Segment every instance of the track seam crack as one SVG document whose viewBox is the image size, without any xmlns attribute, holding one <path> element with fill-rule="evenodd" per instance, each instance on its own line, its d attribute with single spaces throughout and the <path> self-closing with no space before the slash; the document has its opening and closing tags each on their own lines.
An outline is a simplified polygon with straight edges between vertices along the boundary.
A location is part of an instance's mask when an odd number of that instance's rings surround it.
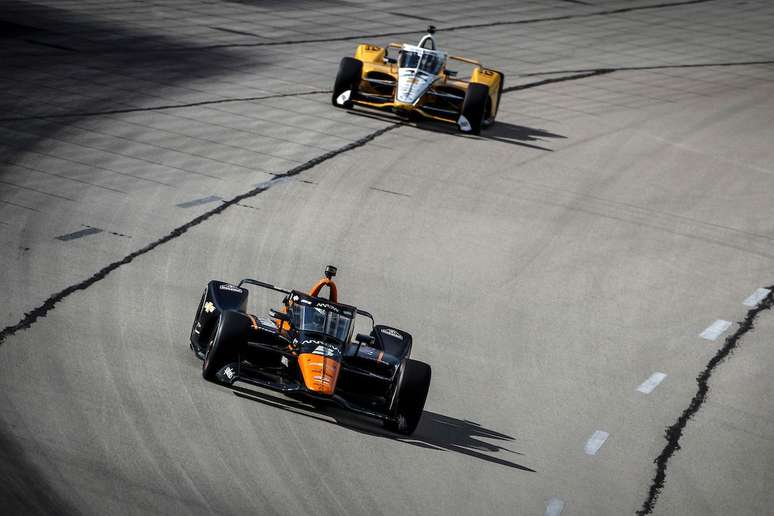
<svg viewBox="0 0 774 516">
<path fill-rule="evenodd" d="M 52 295 L 44 301 L 41 305 L 26 313 L 18 323 L 6 327 L 0 331 L 0 346 L 4 343 L 6 339 L 21 330 L 30 328 L 38 319 L 46 316 L 57 304 L 79 290 L 84 290 L 106 277 L 112 272 L 122 266 L 130 263 L 135 259 L 180 236 L 192 228 L 221 213 L 229 207 L 237 204 L 244 200 L 255 196 L 269 189 L 275 184 L 282 182 L 337 156 L 365 145 L 374 139 L 401 125 L 393 124 L 371 133 L 353 142 L 334 150 L 314 158 L 268 180 L 249 191 L 234 197 L 220 204 L 216 207 L 177 227 L 164 236 L 114 262 L 104 267 L 91 276 Z"/>
<path fill-rule="evenodd" d="M 676 452 L 681 449 L 680 440 L 689 421 L 700 409 L 706 400 L 709 392 L 709 381 L 714 371 L 738 346 L 743 336 L 753 329 L 755 320 L 761 312 L 771 309 L 774 304 L 774 285 L 766 288 L 772 291 L 755 307 L 749 310 L 743 320 L 737 323 L 739 327 L 734 333 L 726 338 L 723 345 L 696 378 L 698 389 L 688 406 L 678 418 L 674 424 L 666 428 L 664 435 L 667 443 L 660 454 L 655 458 L 656 471 L 648 491 L 648 495 L 639 510 L 636 512 L 637 516 L 644 516 L 652 513 L 661 492 L 665 485 L 667 469 L 669 461 Z"/>
<path fill-rule="evenodd" d="M 436 32 L 450 32 L 460 30 L 512 25 L 517 25 L 566 20 L 570 19 L 612 15 L 645 10 L 666 8 L 710 2 L 715 0 L 687 0 L 678 2 L 663 3 L 606 10 L 589 13 L 572 14 L 556 16 L 518 20 L 510 20 L 443 27 L 436 28 Z M 282 45 L 331 42 L 414 34 L 421 31 L 395 31 L 379 33 L 344 36 L 329 38 L 313 38 L 302 40 L 273 41 L 241 44 L 225 44 L 196 47 L 196 50 L 241 47 L 277 46 Z"/>
<path fill-rule="evenodd" d="M 630 7 L 626 7 L 592 12 L 516 20 L 508 20 L 441 27 L 436 28 L 436 32 L 450 32 L 460 30 L 496 27 L 501 26 L 529 24 L 613 15 L 641 11 L 677 7 L 710 2 L 716 0 L 685 0 L 676 2 L 668 2 Z M 253 43 L 226 43 L 184 48 L 159 48 L 137 49 L 131 51 L 136 54 L 140 52 L 145 53 L 186 52 L 205 50 L 231 48 L 241 48 L 319 43 L 346 41 L 361 39 L 408 35 L 423 32 L 414 30 L 403 30 L 369 34 L 361 34 L 324 38 L 315 38 L 257 42 Z M 126 49 L 111 49 L 79 50 L 71 49 L 82 53 L 95 54 L 124 53 Z M 253 34 L 248 35 L 252 37 L 261 36 Z M 223 30 L 217 27 L 211 28 L 217 30 Z"/>
<path fill-rule="evenodd" d="M 0 122 L 19 121 L 25 121 L 39 119 L 82 117 L 132 113 L 139 112 L 147 112 L 195 107 L 228 103 L 243 102 L 290 97 L 294 97 L 319 94 L 331 93 L 332 90 L 313 90 L 311 91 L 275 94 L 260 96 L 219 99 L 181 104 L 174 104 L 135 108 L 116 109 L 110 110 L 87 112 L 35 115 L 24 117 L 0 118 Z"/>
<path fill-rule="evenodd" d="M 527 73 L 519 75 L 522 77 L 530 77 L 547 75 L 576 73 L 581 74 L 586 73 L 595 74 L 596 72 L 607 73 L 629 71 L 642 71 L 672 69 L 689 68 L 720 67 L 748 66 L 759 65 L 770 65 L 774 64 L 774 60 L 753 60 L 751 61 L 725 62 L 711 63 L 698 63 L 676 64 L 632 66 L 626 67 L 596 68 L 567 70 L 559 70 Z"/>
<path fill-rule="evenodd" d="M 616 71 L 615 69 L 601 68 L 577 74 L 554 78 L 545 79 L 540 81 L 507 87 L 502 90 L 503 93 L 508 93 L 521 90 L 537 87 L 554 83 L 577 80 L 612 73 Z"/>
</svg>

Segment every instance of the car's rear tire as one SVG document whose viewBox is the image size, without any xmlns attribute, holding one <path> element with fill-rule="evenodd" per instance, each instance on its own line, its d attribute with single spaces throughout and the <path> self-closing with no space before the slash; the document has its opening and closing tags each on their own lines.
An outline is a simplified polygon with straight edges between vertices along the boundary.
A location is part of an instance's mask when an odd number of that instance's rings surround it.
<svg viewBox="0 0 774 516">
<path fill-rule="evenodd" d="M 362 61 L 349 57 L 343 57 L 340 63 L 338 72 L 335 81 L 332 96 L 332 104 L 336 107 L 349 109 L 353 106 L 352 98 L 356 92 L 362 77 Z M 345 92 L 349 90 L 350 94 L 348 99 L 342 103 L 338 102 L 339 96 Z"/>
<path fill-rule="evenodd" d="M 485 119 L 488 114 L 489 94 L 489 90 L 488 86 L 478 83 L 470 83 L 468 87 L 462 108 L 462 116 L 464 116 L 470 126 L 470 134 L 479 135 Z"/>
<path fill-rule="evenodd" d="M 383 425 L 389 430 L 408 436 L 414 433 L 421 419 L 431 380 L 431 367 L 426 363 L 410 359 L 407 359 L 404 363 L 397 394 L 394 411 L 394 420 L 386 420 Z"/>
<path fill-rule="evenodd" d="M 493 125 L 497 114 L 499 111 L 499 107 L 503 92 L 504 86 L 504 82 L 505 78 L 503 72 L 496 72 L 500 78 L 500 83 L 498 89 L 498 94 L 497 101 L 495 105 L 494 110 L 491 114 L 492 123 Z"/>
<path fill-rule="evenodd" d="M 238 359 L 240 346 L 245 337 L 247 328 L 244 316 L 237 312 L 227 310 L 220 314 L 215 330 L 208 344 L 202 367 L 202 375 L 206 380 L 217 382 L 216 373 L 224 366 Z"/>
</svg>

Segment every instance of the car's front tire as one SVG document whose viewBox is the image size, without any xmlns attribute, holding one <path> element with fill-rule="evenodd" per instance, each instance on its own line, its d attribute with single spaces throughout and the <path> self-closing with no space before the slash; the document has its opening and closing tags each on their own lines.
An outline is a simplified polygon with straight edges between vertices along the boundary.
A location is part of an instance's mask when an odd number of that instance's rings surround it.
<svg viewBox="0 0 774 516">
<path fill-rule="evenodd" d="M 244 340 L 247 328 L 244 316 L 237 312 L 228 310 L 221 313 L 214 331 L 206 349 L 205 356 L 202 366 L 202 375 L 206 380 L 217 382 L 216 373 L 225 365 L 238 360 L 240 344 Z"/>
<path fill-rule="evenodd" d="M 488 86 L 478 83 L 471 83 L 468 87 L 465 98 L 463 103 L 461 117 L 465 119 L 460 121 L 460 128 L 464 131 L 475 135 L 479 135 L 485 119 L 488 115 L 490 99 Z M 468 127 L 464 126 L 468 123 Z"/>
<path fill-rule="evenodd" d="M 413 434 L 421 419 L 431 380 L 431 366 L 425 363 L 408 358 L 403 365 L 404 369 L 400 377 L 393 415 L 394 419 L 385 421 L 384 425 L 387 429 L 407 436 Z"/>
<path fill-rule="evenodd" d="M 362 77 L 362 61 L 349 57 L 343 57 L 340 63 L 338 72 L 335 81 L 332 96 L 332 104 L 336 107 L 350 109 L 353 104 L 352 99 L 356 92 Z M 348 90 L 350 95 L 344 95 Z"/>
</svg>

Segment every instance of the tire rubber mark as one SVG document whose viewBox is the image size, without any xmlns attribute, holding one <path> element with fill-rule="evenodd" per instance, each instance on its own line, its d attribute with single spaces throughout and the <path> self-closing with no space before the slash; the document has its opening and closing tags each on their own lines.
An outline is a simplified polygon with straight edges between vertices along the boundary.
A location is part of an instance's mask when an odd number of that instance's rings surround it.
<svg viewBox="0 0 774 516">
<path fill-rule="evenodd" d="M 382 192 L 393 195 L 405 197 L 411 197 L 409 194 L 388 190 L 376 187 L 370 187 L 371 190 Z"/>
<path fill-rule="evenodd" d="M 192 200 L 175 205 L 180 208 L 188 208 L 217 201 L 222 200 L 222 197 L 211 195 L 206 197 Z"/>
<path fill-rule="evenodd" d="M 64 241 L 68 241 L 78 239 L 90 235 L 101 233 L 104 230 L 97 228 L 92 227 L 88 227 L 81 230 L 66 234 L 55 237 L 57 240 Z"/>
</svg>

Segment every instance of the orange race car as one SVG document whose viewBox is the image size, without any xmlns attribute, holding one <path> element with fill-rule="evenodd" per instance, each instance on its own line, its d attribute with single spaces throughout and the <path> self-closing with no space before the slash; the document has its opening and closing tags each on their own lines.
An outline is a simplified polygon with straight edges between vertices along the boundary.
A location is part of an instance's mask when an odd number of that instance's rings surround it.
<svg viewBox="0 0 774 516">
<path fill-rule="evenodd" d="M 407 117 L 418 115 L 425 118 L 456 124 L 461 131 L 479 135 L 482 128 L 493 124 L 497 114 L 504 83 L 504 73 L 486 68 L 478 61 L 450 55 L 436 48 L 433 26 L 428 26 L 428 33 L 416 45 L 391 43 L 386 47 L 364 44 L 358 45 L 354 57 L 345 57 L 341 60 L 332 95 L 332 105 L 342 108 L 351 108 L 356 105 L 389 110 Z M 464 66 L 472 67 L 470 74 L 464 78 L 447 67 L 448 61 L 455 61 Z M 387 54 L 391 48 L 397 49 L 397 57 L 391 57 Z"/>
<path fill-rule="evenodd" d="M 191 349 L 203 362 L 202 373 L 205 379 L 231 385 L 239 381 L 286 393 L 304 396 L 314 404 L 333 403 L 360 414 L 380 419 L 386 428 L 407 435 L 413 433 L 421 418 L 431 379 L 431 369 L 428 364 L 411 359 L 412 336 L 403 330 L 374 323 L 373 317 L 368 312 L 338 302 L 338 292 L 333 279 L 337 268 L 328 265 L 324 277 L 307 293 L 282 288 L 253 279 L 244 279 L 235 285 L 213 280 L 205 289 L 195 316 L 190 338 Z M 282 308 L 269 310 L 267 318 L 246 313 L 249 286 L 265 288 L 283 294 Z M 353 336 L 357 315 L 369 321 L 370 333 Z M 323 297 L 320 292 L 327 287 L 328 297 Z"/>
</svg>

